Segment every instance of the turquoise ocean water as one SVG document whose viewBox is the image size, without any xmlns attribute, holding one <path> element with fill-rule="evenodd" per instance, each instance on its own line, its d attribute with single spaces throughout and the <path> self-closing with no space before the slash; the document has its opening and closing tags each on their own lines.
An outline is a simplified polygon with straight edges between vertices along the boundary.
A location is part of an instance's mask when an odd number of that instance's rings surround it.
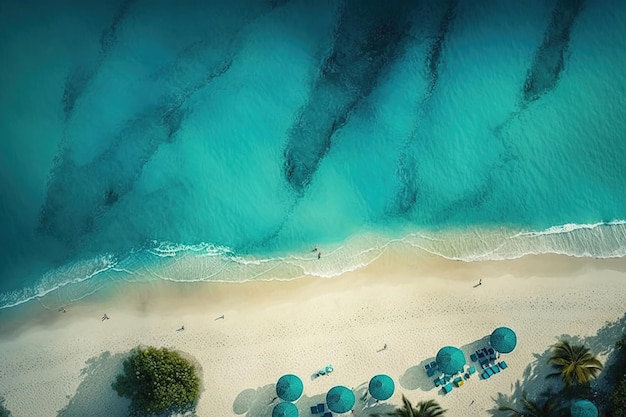
<svg viewBox="0 0 626 417">
<path fill-rule="evenodd" d="M 165 279 L 181 281 L 213 280 L 292 279 L 307 274 L 329 277 L 368 264 L 390 245 L 405 245 L 444 257 L 466 261 L 515 258 L 534 253 L 562 253 L 574 256 L 615 257 L 626 255 L 626 3 L 616 0 L 487 1 L 341 1 L 283 0 L 78 2 L 33 0 L 0 4 L 0 308 L 7 308 L 55 291 L 63 304 L 80 299 L 115 282 Z M 323 253 L 321 260 L 311 250 L 316 244 Z"/>
</svg>

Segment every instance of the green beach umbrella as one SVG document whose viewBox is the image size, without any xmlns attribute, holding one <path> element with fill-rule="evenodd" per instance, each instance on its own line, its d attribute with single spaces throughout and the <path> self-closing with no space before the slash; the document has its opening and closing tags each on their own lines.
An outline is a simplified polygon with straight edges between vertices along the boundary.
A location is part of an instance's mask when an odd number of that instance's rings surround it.
<svg viewBox="0 0 626 417">
<path fill-rule="evenodd" d="M 571 405 L 570 409 L 571 417 L 598 417 L 598 410 L 596 406 L 591 402 L 587 400 L 578 400 Z"/>
<path fill-rule="evenodd" d="M 276 390 L 277 396 L 281 399 L 285 401 L 296 401 L 302 395 L 303 391 L 303 384 L 301 380 L 298 376 L 291 374 L 288 374 L 281 376 L 276 385 Z"/>
<path fill-rule="evenodd" d="M 439 370 L 445 374 L 452 375 L 462 371 L 466 363 L 465 357 L 463 353 L 460 349 L 450 346 L 446 346 L 439 350 L 436 356 L 436 360 Z"/>
<path fill-rule="evenodd" d="M 289 402 L 279 402 L 274 408 L 272 413 L 272 417 L 298 417 L 299 413 L 298 409 L 293 403 Z"/>
<path fill-rule="evenodd" d="M 333 412 L 338 413 L 344 413 L 350 411 L 354 407 L 355 401 L 355 395 L 351 390 L 344 386 L 335 386 L 329 390 L 326 397 L 326 401 L 329 409 Z"/>
<path fill-rule="evenodd" d="M 395 389 L 395 385 L 393 380 L 390 376 L 383 374 L 374 376 L 369 383 L 369 391 L 372 396 L 373 397 L 378 400 L 385 400 L 389 398 L 393 395 Z"/>
<path fill-rule="evenodd" d="M 517 342 L 517 337 L 514 331 L 507 327 L 499 327 L 493 331 L 490 337 L 490 342 L 493 348 L 497 351 L 501 353 L 509 353 L 513 351 L 516 346 Z"/>
</svg>

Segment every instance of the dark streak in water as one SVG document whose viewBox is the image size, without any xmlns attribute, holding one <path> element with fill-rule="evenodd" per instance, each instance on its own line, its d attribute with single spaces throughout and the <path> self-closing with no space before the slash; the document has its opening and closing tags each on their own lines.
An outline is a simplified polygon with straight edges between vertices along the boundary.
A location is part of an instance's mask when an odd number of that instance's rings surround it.
<svg viewBox="0 0 626 417">
<path fill-rule="evenodd" d="M 128 121 L 105 151 L 88 164 L 79 166 L 74 163 L 71 149 L 61 146 L 54 160 L 53 168 L 49 174 L 45 199 L 40 211 L 38 231 L 65 243 L 67 248 L 76 248 L 84 237 L 95 230 L 96 220 L 121 201 L 133 188 L 145 165 L 163 144 L 174 142 L 187 114 L 186 102 L 190 97 L 229 70 L 237 51 L 232 41 L 251 21 L 285 4 L 290 0 L 272 0 L 267 6 L 241 20 L 219 40 L 221 46 L 226 45 L 227 53 L 220 56 L 213 56 L 212 50 L 217 41 L 213 39 L 202 39 L 193 43 L 183 50 L 175 61 L 154 74 L 159 80 L 169 79 L 178 80 L 181 72 L 190 67 L 197 72 L 197 64 L 207 67 L 204 75 L 191 82 L 181 90 L 165 96 L 161 105 L 156 105 L 152 110 L 139 115 Z M 110 26 L 101 36 L 101 61 L 115 44 L 120 24 L 134 0 L 128 0 L 123 3 Z M 64 93 L 69 112 L 97 69 L 91 71 L 71 78 Z M 71 203 L 82 200 L 82 204 Z M 209 62 L 204 62 L 206 54 Z"/>
<path fill-rule="evenodd" d="M 549 25 L 544 35 L 542 43 L 535 52 L 531 66 L 528 70 L 522 90 L 522 95 L 517 109 L 509 114 L 507 118 L 493 130 L 494 136 L 503 146 L 505 153 L 502 158 L 502 163 L 505 165 L 513 163 L 519 160 L 519 152 L 514 141 L 506 140 L 502 134 L 513 120 L 519 117 L 522 112 L 532 103 L 556 87 L 564 70 L 571 35 L 571 31 L 576 19 L 583 7 L 583 0 L 558 0 L 553 10 Z"/>
<path fill-rule="evenodd" d="M 78 244 L 77 237 L 93 232 L 95 219 L 103 215 L 132 190 L 135 182 L 140 175 L 144 167 L 163 144 L 172 142 L 180 129 L 186 113 L 185 104 L 191 96 L 228 71 L 233 59 L 228 59 L 224 64 L 178 94 L 166 100 L 164 105 L 129 122 L 107 149 L 91 162 L 78 167 L 68 158 L 58 166 L 56 174 L 49 185 L 47 196 L 40 215 L 40 230 L 64 242 L 69 248 Z M 81 204 L 67 205 L 75 200 L 81 200 Z"/>
<path fill-rule="evenodd" d="M 402 1 L 386 2 L 374 1 L 366 2 L 353 0 L 347 2 L 340 13 L 332 50 L 321 69 L 307 103 L 301 111 L 290 132 L 284 152 L 284 176 L 293 189 L 300 193 L 308 186 L 321 161 L 330 149 L 332 137 L 348 120 L 352 111 L 372 92 L 384 71 L 398 56 L 402 50 L 410 27 L 410 13 L 417 3 L 413 1 Z"/>
<path fill-rule="evenodd" d="M 437 84 L 439 77 L 439 67 L 441 62 L 444 44 L 456 15 L 457 1 L 453 1 L 449 5 L 439 25 L 438 31 L 431 46 L 427 59 L 428 86 L 425 98 L 427 98 L 431 96 Z"/>
<path fill-rule="evenodd" d="M 535 54 L 532 65 L 528 72 L 523 89 L 523 100 L 522 107 L 538 99 L 545 93 L 554 89 L 565 66 L 565 57 L 569 45 L 571 30 L 576 18 L 583 6 L 583 0 L 558 0 L 552 15 L 551 22 L 546 32 L 542 43 Z"/>
<path fill-rule="evenodd" d="M 76 103 L 87 87 L 110 52 L 114 47 L 116 43 L 120 24 L 127 14 L 131 6 L 135 0 L 124 0 L 120 5 L 112 21 L 109 25 L 102 33 L 100 37 L 100 50 L 97 60 L 90 65 L 84 65 L 73 68 L 70 72 L 65 81 L 63 97 L 63 108 L 66 120 L 69 119 L 75 107 Z"/>
<path fill-rule="evenodd" d="M 419 182 L 416 155 L 416 139 L 419 133 L 417 125 L 400 153 L 396 174 L 400 183 L 400 189 L 397 194 L 394 205 L 391 211 L 397 215 L 403 215 L 412 210 L 418 200 Z M 426 91 L 418 107 L 419 112 L 423 113 L 426 105 L 436 89 L 439 78 L 439 70 L 442 59 L 444 46 L 455 18 L 458 1 L 454 0 L 449 3 L 439 23 L 437 31 L 430 46 L 425 62 L 427 83 Z"/>
</svg>

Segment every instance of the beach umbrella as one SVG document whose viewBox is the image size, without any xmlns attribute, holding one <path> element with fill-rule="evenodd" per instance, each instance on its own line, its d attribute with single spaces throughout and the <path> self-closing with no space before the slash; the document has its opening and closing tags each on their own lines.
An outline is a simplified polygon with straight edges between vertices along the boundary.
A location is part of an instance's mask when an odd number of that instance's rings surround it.
<svg viewBox="0 0 626 417">
<path fill-rule="evenodd" d="M 298 409 L 293 403 L 289 402 L 279 402 L 274 408 L 272 413 L 272 417 L 298 417 L 299 413 Z"/>
<path fill-rule="evenodd" d="M 571 405 L 570 409 L 571 417 L 598 417 L 598 410 L 595 405 L 591 402 L 587 400 L 578 400 Z"/>
<path fill-rule="evenodd" d="M 338 413 L 344 413 L 350 411 L 354 407 L 355 401 L 355 396 L 353 391 L 344 386 L 335 386 L 329 390 L 326 397 L 326 401 L 329 409 L 333 412 Z"/>
<path fill-rule="evenodd" d="M 499 327 L 493 331 L 490 337 L 490 342 L 493 348 L 497 351 L 501 353 L 509 353 L 513 351 L 517 343 L 517 339 L 516 335 L 514 331 L 507 327 Z"/>
<path fill-rule="evenodd" d="M 288 374 L 281 376 L 276 385 L 276 392 L 278 397 L 285 401 L 296 401 L 302 395 L 303 391 L 303 384 L 301 380 L 298 376 L 291 374 Z"/>
<path fill-rule="evenodd" d="M 372 396 L 373 397 L 378 400 L 385 400 L 389 398 L 393 395 L 395 388 L 395 384 L 390 376 L 383 374 L 374 376 L 369 383 L 369 391 Z"/>
<path fill-rule="evenodd" d="M 462 351 L 455 347 L 450 346 L 446 346 L 439 350 L 436 356 L 436 360 L 439 370 L 445 374 L 452 375 L 462 371 L 466 363 L 465 357 Z"/>
</svg>

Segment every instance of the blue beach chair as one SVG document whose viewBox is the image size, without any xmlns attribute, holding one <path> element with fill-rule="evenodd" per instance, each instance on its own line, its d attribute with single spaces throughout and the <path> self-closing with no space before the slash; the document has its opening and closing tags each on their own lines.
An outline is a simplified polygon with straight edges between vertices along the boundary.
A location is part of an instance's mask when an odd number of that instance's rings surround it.
<svg viewBox="0 0 626 417">
<path fill-rule="evenodd" d="M 311 406 L 310 409 L 312 414 L 318 414 L 317 408 L 316 404 L 315 406 Z"/>
<path fill-rule="evenodd" d="M 330 412 L 328 412 L 326 413 L 321 417 L 332 417 L 332 413 Z"/>
<path fill-rule="evenodd" d="M 474 353 L 470 355 L 470 359 L 474 362 L 476 362 L 478 359 L 476 354 Z"/>
<path fill-rule="evenodd" d="M 317 406 L 318 413 L 324 413 L 325 409 L 325 404 L 323 403 L 319 403 Z"/>
<path fill-rule="evenodd" d="M 427 371 L 427 375 L 428 377 L 432 377 L 437 371 L 435 369 L 431 368 L 430 367 Z"/>
<path fill-rule="evenodd" d="M 505 361 L 501 361 L 499 364 L 499 367 L 503 370 L 507 368 L 508 367 Z"/>
<path fill-rule="evenodd" d="M 442 387 L 444 394 L 447 394 L 452 391 L 452 385 L 450 384 L 448 384 Z"/>
<path fill-rule="evenodd" d="M 500 372 L 500 368 L 498 366 L 494 366 L 490 368 L 494 373 L 495 374 L 499 373 Z"/>
<path fill-rule="evenodd" d="M 490 375 L 486 372 L 483 372 L 481 375 L 482 379 L 489 379 Z"/>
<path fill-rule="evenodd" d="M 475 373 L 476 372 L 476 368 L 474 366 L 470 366 L 468 372 L 471 375 Z"/>
</svg>

